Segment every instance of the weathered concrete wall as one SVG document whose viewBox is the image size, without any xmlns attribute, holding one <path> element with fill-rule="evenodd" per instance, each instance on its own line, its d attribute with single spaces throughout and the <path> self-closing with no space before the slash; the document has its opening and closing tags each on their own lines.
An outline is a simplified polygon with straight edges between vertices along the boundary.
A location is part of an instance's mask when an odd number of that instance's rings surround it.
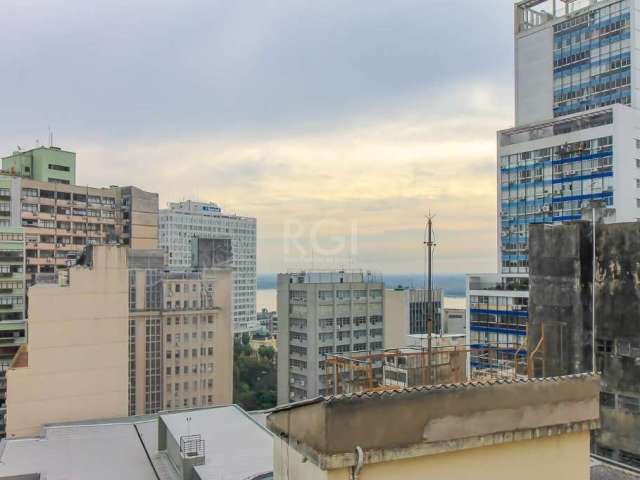
<svg viewBox="0 0 640 480">
<path fill-rule="evenodd" d="M 526 381 L 440 386 L 392 392 L 384 392 L 333 397 L 329 399 L 282 409 L 271 414 L 268 418 L 269 428 L 322 466 L 331 469 L 346 462 L 352 462 L 355 447 L 359 446 L 366 451 L 368 463 L 382 463 L 391 459 L 440 453 L 543 436 L 561 434 L 567 431 L 579 431 L 597 426 L 599 381 L 597 377 L 588 375 L 540 381 Z"/>
<path fill-rule="evenodd" d="M 560 227 L 542 225 L 532 225 L 530 229 L 530 286 L 528 340 L 528 351 L 532 352 L 541 338 L 544 324 L 544 347 L 535 363 L 535 376 L 545 376 L 562 375 L 585 372 L 591 370 L 591 301 L 590 284 L 583 280 L 591 278 L 590 232 L 589 225 L 584 223 L 577 223 Z"/>
<path fill-rule="evenodd" d="M 640 223 L 598 224 L 596 231 L 596 369 L 602 373 L 602 394 L 609 397 L 602 409 L 602 428 L 596 439 L 596 447 L 615 450 L 613 457 L 631 454 L 640 457 L 640 408 L 631 409 L 623 408 L 621 397 L 635 399 L 640 406 Z M 592 257 L 591 223 L 577 222 L 570 224 L 551 226 L 533 225 L 530 230 L 530 266 L 529 351 L 538 343 L 543 323 L 545 335 L 543 354 L 536 363 L 536 375 L 562 375 L 584 372 L 592 369 Z"/>
</svg>

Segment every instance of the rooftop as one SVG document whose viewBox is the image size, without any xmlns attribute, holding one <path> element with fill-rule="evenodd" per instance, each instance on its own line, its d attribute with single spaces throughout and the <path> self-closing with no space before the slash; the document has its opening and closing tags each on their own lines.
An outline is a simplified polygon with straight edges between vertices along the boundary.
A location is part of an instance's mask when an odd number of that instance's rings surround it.
<svg viewBox="0 0 640 480">
<path fill-rule="evenodd" d="M 318 271 L 307 271 L 289 272 L 285 274 L 280 274 L 290 278 L 290 283 L 307 284 L 336 283 L 382 283 L 383 279 L 381 274 L 375 273 L 368 271 L 357 270 L 349 271 L 342 270 L 324 271 L 316 270 Z"/>
<path fill-rule="evenodd" d="M 364 451 L 365 463 L 377 463 L 462 450 L 595 429 L 599 427 L 599 377 L 588 374 L 578 375 L 540 379 L 497 380 L 456 384 L 428 386 L 323 397 L 276 408 L 267 419 L 268 426 L 272 432 L 288 440 L 288 444 L 324 470 L 355 466 L 354 445 L 360 445 Z"/>
<path fill-rule="evenodd" d="M 185 468 L 183 464 L 177 465 L 170 451 L 171 447 L 158 448 L 164 434 L 178 445 L 185 434 L 199 434 L 204 442 L 204 459 L 194 467 L 200 480 L 245 480 L 271 473 L 273 469 L 272 451 L 274 439 L 267 430 L 239 407 L 233 406 L 180 411 L 155 415 L 50 425 L 45 427 L 43 437 L 3 440 L 0 444 L 0 479 L 21 475 L 31 475 L 34 480 L 45 474 L 48 480 L 110 480 L 114 479 L 159 480 L 179 480 L 184 478 L 180 470 Z M 167 427 L 164 433 L 159 424 Z"/>
</svg>

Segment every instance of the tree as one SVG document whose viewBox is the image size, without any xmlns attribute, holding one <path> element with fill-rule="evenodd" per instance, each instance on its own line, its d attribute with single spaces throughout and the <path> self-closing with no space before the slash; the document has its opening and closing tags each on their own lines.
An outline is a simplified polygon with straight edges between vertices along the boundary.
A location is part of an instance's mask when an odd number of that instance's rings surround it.
<svg viewBox="0 0 640 480">
<path fill-rule="evenodd" d="M 264 360 L 273 363 L 275 359 L 276 353 L 275 349 L 271 346 L 269 346 L 263 345 L 259 347 L 258 352 L 259 357 Z"/>
<path fill-rule="evenodd" d="M 274 347 L 261 346 L 258 350 L 258 355 L 254 356 L 248 340 L 243 335 L 242 339 L 234 341 L 234 402 L 246 410 L 260 410 L 274 407 L 277 401 L 276 390 L 277 386 L 276 353 Z"/>
</svg>

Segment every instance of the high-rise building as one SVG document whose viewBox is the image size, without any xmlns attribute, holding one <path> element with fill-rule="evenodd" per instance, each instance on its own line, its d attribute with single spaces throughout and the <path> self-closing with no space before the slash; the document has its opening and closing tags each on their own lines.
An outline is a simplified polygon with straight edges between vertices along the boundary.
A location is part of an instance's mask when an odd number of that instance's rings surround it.
<svg viewBox="0 0 640 480">
<path fill-rule="evenodd" d="M 35 274 L 50 274 L 73 263 L 86 245 L 105 243 L 120 243 L 134 248 L 151 249 L 158 247 L 158 194 L 143 191 L 135 187 L 118 187 L 98 188 L 75 185 L 75 153 L 63 151 L 55 147 L 40 147 L 26 152 L 17 152 L 3 159 L 3 170 L 0 176 L 0 227 L 23 227 L 25 238 L 25 271 L 29 281 Z"/>
<path fill-rule="evenodd" d="M 168 208 L 160 210 L 160 246 L 166 253 L 168 267 L 172 269 L 190 268 L 193 263 L 194 255 L 197 251 L 196 239 L 208 239 L 231 240 L 232 264 L 234 272 L 233 300 L 234 304 L 234 333 L 238 335 L 247 332 L 257 331 L 259 327 L 256 317 L 256 219 L 224 213 L 216 203 L 203 203 L 190 201 L 170 203 Z"/>
<path fill-rule="evenodd" d="M 369 273 L 336 271 L 332 272 L 306 272 L 279 274 L 277 281 L 277 305 L 279 333 L 277 338 L 278 362 L 278 405 L 332 393 L 328 388 L 329 380 L 324 372 L 326 355 L 353 352 L 379 351 L 384 348 L 383 283 L 381 276 Z"/>
<path fill-rule="evenodd" d="M 158 249 L 150 250 L 131 249 L 128 256 L 129 264 L 129 414 L 151 414 L 165 409 L 202 407 L 232 403 L 233 340 L 232 325 L 232 270 L 216 269 L 166 270 L 164 266 L 164 252 Z"/>
<path fill-rule="evenodd" d="M 640 218 L 640 137 L 636 126 L 639 120 L 640 98 L 632 84 L 632 66 L 640 63 L 640 49 L 633 46 L 632 33 L 640 23 L 637 0 L 588 0 L 564 1 L 525 0 L 515 3 L 515 127 L 497 133 L 498 275 L 469 276 L 467 298 L 472 343 L 479 348 L 472 356 L 472 364 L 500 368 L 502 358 L 526 354 L 526 326 L 528 315 L 528 230 L 531 223 L 551 224 L 581 218 L 581 211 L 597 201 L 608 206 L 608 222 L 635 221 Z M 499 347 L 492 360 L 480 353 L 485 346 Z"/>
</svg>

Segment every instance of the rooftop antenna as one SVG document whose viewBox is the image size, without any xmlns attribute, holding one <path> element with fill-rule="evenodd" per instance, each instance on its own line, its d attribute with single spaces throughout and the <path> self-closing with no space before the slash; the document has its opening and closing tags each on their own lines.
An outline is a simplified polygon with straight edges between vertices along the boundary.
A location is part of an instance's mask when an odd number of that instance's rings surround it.
<svg viewBox="0 0 640 480">
<path fill-rule="evenodd" d="M 186 417 L 187 431 L 187 436 L 190 436 L 190 425 L 192 418 L 193 417 L 190 416 Z"/>
<path fill-rule="evenodd" d="M 50 125 L 48 126 L 49 142 L 49 147 L 52 147 L 53 145 L 53 132 Z"/>
<path fill-rule="evenodd" d="M 427 305 L 426 314 L 428 350 L 427 381 L 429 385 L 432 383 L 432 344 L 433 322 L 433 296 L 432 273 L 433 250 L 435 246 L 433 235 L 433 219 L 435 216 L 429 211 L 425 228 L 424 247 L 425 245 L 425 276 L 424 281 L 427 294 Z"/>
</svg>

